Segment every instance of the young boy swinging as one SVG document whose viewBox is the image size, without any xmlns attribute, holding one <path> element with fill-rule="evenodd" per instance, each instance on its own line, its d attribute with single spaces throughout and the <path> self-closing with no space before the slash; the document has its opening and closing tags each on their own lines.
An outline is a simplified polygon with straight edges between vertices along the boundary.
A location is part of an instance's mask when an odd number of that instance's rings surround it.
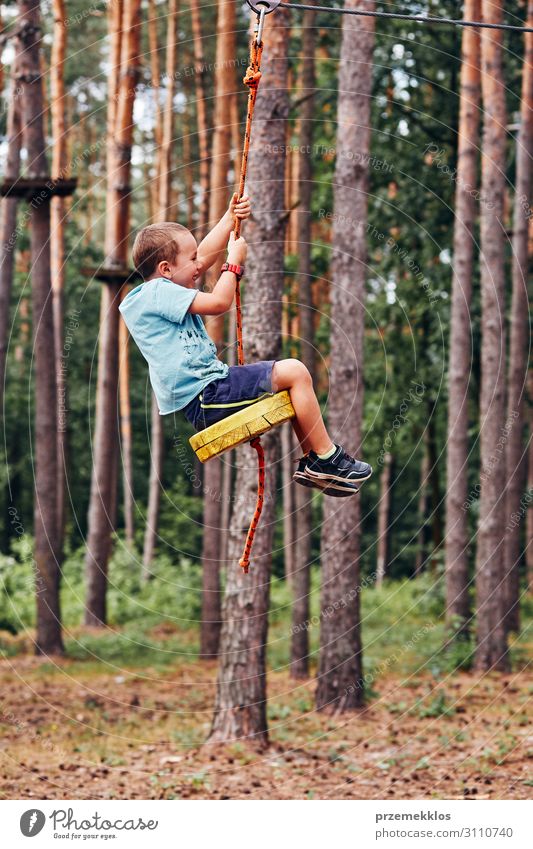
<svg viewBox="0 0 533 849">
<path fill-rule="evenodd" d="M 151 383 L 162 415 L 181 410 L 197 430 L 201 430 L 269 394 L 288 389 L 296 415 L 292 423 L 303 452 L 293 479 L 304 486 L 321 489 L 325 494 L 337 497 L 352 496 L 372 473 L 370 465 L 353 458 L 331 440 L 324 424 L 309 371 L 298 359 L 286 359 L 229 367 L 217 358 L 216 347 L 207 334 L 201 316 L 224 314 L 229 310 L 234 299 L 236 277 L 243 274 L 248 246 L 243 238 L 234 239 L 232 232 L 234 217 L 244 220 L 250 216 L 251 208 L 247 196 L 239 200 L 235 194 L 226 213 L 199 245 L 190 231 L 180 224 L 168 222 L 147 226 L 137 234 L 133 248 L 133 263 L 145 282 L 132 290 L 121 303 L 120 310 L 128 329 L 148 363 Z M 227 257 L 216 285 L 209 294 L 197 290 L 201 276 L 215 261 L 227 244 Z"/>
</svg>

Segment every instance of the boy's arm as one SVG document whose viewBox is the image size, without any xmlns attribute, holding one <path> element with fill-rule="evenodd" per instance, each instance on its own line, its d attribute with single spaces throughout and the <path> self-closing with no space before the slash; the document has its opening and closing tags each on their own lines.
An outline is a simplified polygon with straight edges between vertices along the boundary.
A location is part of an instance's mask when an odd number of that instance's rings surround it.
<svg viewBox="0 0 533 849">
<path fill-rule="evenodd" d="M 208 315 L 219 315 L 227 312 L 232 303 L 235 292 L 236 279 L 234 272 L 226 271 L 222 273 L 211 293 L 198 292 L 191 304 L 189 312 L 193 314 Z"/>
<path fill-rule="evenodd" d="M 189 308 L 189 313 L 205 315 L 216 315 L 225 313 L 231 306 L 235 292 L 236 276 L 233 271 L 223 271 L 211 293 L 198 292 Z M 232 232 L 228 248 L 228 264 L 243 266 L 246 259 L 247 247 L 245 240 L 241 237 L 236 241 Z"/>
<path fill-rule="evenodd" d="M 250 216 L 251 210 L 249 198 L 245 196 L 237 203 L 237 194 L 234 193 L 227 211 L 221 219 L 202 241 L 198 248 L 198 259 L 202 266 L 203 271 L 212 266 L 226 246 L 234 224 L 234 217 L 244 220 Z"/>
</svg>

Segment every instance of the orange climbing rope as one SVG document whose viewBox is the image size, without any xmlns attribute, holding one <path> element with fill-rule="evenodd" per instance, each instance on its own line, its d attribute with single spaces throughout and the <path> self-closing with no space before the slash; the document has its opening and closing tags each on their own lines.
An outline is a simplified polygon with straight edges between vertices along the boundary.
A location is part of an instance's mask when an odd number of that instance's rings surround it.
<svg viewBox="0 0 533 849">
<path fill-rule="evenodd" d="M 249 89 L 247 113 L 238 194 L 238 198 L 243 197 L 247 170 L 251 132 L 254 109 L 261 75 L 260 67 L 263 45 L 260 35 L 262 28 L 262 15 L 258 17 L 258 22 L 251 42 L 249 64 L 243 82 Z M 257 453 L 258 467 L 258 487 L 255 511 L 248 530 L 243 553 L 239 563 L 245 574 L 248 574 L 251 551 L 256 530 L 261 516 L 264 499 L 265 477 L 265 468 L 264 451 L 259 437 L 255 437 L 250 443 Z M 242 318 L 240 284 L 241 280 L 237 279 L 235 296 L 236 308 L 236 325 L 238 364 L 244 366 L 244 354 L 242 330 Z M 239 237 L 241 224 L 240 220 L 236 218 L 234 228 L 235 239 Z"/>
</svg>

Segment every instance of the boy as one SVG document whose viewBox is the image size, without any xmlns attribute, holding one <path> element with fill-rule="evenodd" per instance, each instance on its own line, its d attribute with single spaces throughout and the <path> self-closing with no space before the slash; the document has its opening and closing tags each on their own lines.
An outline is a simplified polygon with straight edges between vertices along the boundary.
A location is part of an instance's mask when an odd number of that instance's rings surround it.
<svg viewBox="0 0 533 849">
<path fill-rule="evenodd" d="M 148 363 L 151 382 L 162 415 L 181 410 L 198 431 L 265 396 L 287 389 L 297 416 L 291 421 L 304 453 L 293 479 L 304 486 L 319 488 L 328 495 L 340 497 L 353 495 L 373 471 L 370 466 L 351 457 L 339 446 L 333 443 L 326 430 L 309 372 L 302 362 L 295 359 L 259 362 L 249 365 L 229 367 L 217 358 L 215 346 L 207 334 L 201 316 L 222 314 L 230 309 L 234 297 L 236 276 L 244 273 L 247 245 L 242 237 L 235 240 L 232 233 L 234 216 L 244 221 L 250 214 L 250 202 L 246 196 L 240 200 L 234 195 L 227 212 L 198 246 L 192 233 L 182 225 L 168 222 L 145 227 L 138 234 L 133 245 L 133 263 L 145 282 L 131 291 L 121 303 L 120 310 L 130 332 Z M 227 260 L 222 267 L 220 277 L 210 294 L 198 291 L 197 286 L 201 276 L 226 246 L 229 237 Z"/>
</svg>

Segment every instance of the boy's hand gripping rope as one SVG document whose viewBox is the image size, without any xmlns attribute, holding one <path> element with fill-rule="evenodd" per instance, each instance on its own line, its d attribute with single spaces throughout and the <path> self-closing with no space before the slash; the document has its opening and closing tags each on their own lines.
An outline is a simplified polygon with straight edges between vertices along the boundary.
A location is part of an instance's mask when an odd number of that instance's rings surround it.
<svg viewBox="0 0 533 849">
<path fill-rule="evenodd" d="M 243 81 L 249 90 L 246 123 L 238 195 L 239 200 L 244 193 L 253 115 L 261 75 L 260 66 L 263 47 L 262 38 L 262 30 L 266 9 L 262 8 L 258 15 L 257 23 L 251 43 L 250 50 L 249 64 Z M 264 451 L 259 437 L 255 437 L 250 443 L 257 453 L 258 465 L 258 487 L 255 511 L 248 530 L 243 553 L 239 563 L 246 575 L 249 570 L 250 556 L 256 529 L 260 519 L 264 500 L 265 470 Z M 242 317 L 240 287 L 240 280 L 237 278 L 235 295 L 236 309 L 236 327 L 238 358 L 238 365 L 244 365 L 244 355 L 242 329 Z M 234 226 L 235 239 L 240 236 L 241 221 L 236 218 Z"/>
</svg>

